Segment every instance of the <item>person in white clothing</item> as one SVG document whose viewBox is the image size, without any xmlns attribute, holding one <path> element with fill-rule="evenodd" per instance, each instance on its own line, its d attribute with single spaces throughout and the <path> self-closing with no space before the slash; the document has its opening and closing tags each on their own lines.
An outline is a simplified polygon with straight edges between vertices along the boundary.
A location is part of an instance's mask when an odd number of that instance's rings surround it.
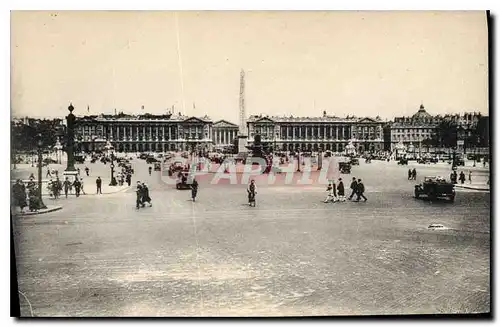
<svg viewBox="0 0 500 327">
<path fill-rule="evenodd" d="M 328 186 L 326 190 L 327 192 L 327 196 L 325 200 L 324 199 L 324 203 L 332 202 L 336 202 L 337 201 L 336 196 L 336 188 L 335 184 L 331 182 Z"/>
</svg>

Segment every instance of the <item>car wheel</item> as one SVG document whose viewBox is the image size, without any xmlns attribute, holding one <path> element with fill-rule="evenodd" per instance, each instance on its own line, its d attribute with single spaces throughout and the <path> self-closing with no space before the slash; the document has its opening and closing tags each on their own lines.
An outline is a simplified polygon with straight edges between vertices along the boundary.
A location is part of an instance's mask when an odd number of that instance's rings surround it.
<svg viewBox="0 0 500 327">
<path fill-rule="evenodd" d="M 416 199 L 419 199 L 420 194 L 418 190 L 415 190 L 414 195 Z"/>
</svg>

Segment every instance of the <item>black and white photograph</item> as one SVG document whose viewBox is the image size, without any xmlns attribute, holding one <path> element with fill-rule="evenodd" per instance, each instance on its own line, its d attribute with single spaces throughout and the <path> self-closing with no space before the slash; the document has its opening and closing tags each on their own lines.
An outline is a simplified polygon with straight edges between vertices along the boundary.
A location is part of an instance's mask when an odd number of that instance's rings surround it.
<svg viewBox="0 0 500 327">
<path fill-rule="evenodd" d="M 147 11 L 15 11 L 10 12 L 10 213 L 15 275 L 14 296 L 22 318 L 141 317 L 363 317 L 448 315 L 487 317 L 491 315 L 491 194 L 492 149 L 490 113 L 490 13 L 486 11 Z"/>
</svg>

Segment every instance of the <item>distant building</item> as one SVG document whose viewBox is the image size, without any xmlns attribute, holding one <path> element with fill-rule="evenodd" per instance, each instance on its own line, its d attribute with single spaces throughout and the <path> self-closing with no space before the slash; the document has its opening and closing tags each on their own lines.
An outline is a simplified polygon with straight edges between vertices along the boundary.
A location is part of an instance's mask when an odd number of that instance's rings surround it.
<svg viewBox="0 0 500 327">
<path fill-rule="evenodd" d="M 225 120 L 219 120 L 213 124 L 212 133 L 212 138 L 214 147 L 221 150 L 230 146 L 234 144 L 234 140 L 237 138 L 238 134 L 239 126 L 233 123 L 229 122 Z"/>
<path fill-rule="evenodd" d="M 383 150 L 383 123 L 378 116 L 376 119 L 351 117 L 341 118 L 333 116 L 329 116 L 325 114 L 321 117 L 277 117 L 257 115 L 250 116 L 247 122 L 248 132 L 248 140 L 249 144 L 253 143 L 255 135 L 261 135 L 261 140 L 279 151 L 321 151 L 330 150 L 334 152 L 340 152 L 344 151 L 346 145 L 351 141 L 359 152 L 373 152 Z"/>
<path fill-rule="evenodd" d="M 77 151 L 96 151 L 103 150 L 108 139 L 117 152 L 145 152 L 188 151 L 210 150 L 212 146 L 212 121 L 206 116 L 200 117 L 173 116 L 172 114 L 160 115 L 147 114 L 134 116 L 121 113 L 117 115 L 105 115 L 77 117 L 75 132 L 75 142 Z"/>
<path fill-rule="evenodd" d="M 421 105 L 418 111 L 412 117 L 396 117 L 390 128 L 391 151 L 394 151 L 397 144 L 400 143 L 408 147 L 408 146 L 413 145 L 415 149 L 423 148 L 422 143 L 424 140 L 431 139 L 435 133 L 436 129 L 443 118 L 439 115 L 433 116 L 427 113 L 423 105 Z"/>
</svg>

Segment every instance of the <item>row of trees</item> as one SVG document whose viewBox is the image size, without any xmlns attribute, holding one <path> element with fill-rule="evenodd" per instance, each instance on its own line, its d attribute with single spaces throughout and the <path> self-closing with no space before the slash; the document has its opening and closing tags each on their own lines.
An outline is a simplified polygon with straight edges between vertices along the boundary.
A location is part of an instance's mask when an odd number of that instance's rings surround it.
<svg viewBox="0 0 500 327">
<path fill-rule="evenodd" d="M 37 135 L 41 134 L 42 147 L 45 150 L 51 149 L 56 143 L 58 136 L 62 144 L 65 142 L 64 137 L 65 133 L 64 128 L 61 124 L 61 119 L 30 119 L 27 123 L 11 121 L 11 147 L 13 151 L 17 153 L 30 152 L 36 150 L 38 141 Z"/>
<path fill-rule="evenodd" d="M 449 120 L 443 120 L 437 127 L 435 132 L 431 138 L 422 141 L 422 145 L 426 147 L 437 147 L 452 148 L 457 146 L 457 140 L 464 140 L 465 148 L 483 147 L 488 146 L 487 141 L 484 136 L 483 129 L 485 128 L 484 124 L 478 124 L 471 128 L 466 128 L 457 124 L 456 122 Z"/>
</svg>

